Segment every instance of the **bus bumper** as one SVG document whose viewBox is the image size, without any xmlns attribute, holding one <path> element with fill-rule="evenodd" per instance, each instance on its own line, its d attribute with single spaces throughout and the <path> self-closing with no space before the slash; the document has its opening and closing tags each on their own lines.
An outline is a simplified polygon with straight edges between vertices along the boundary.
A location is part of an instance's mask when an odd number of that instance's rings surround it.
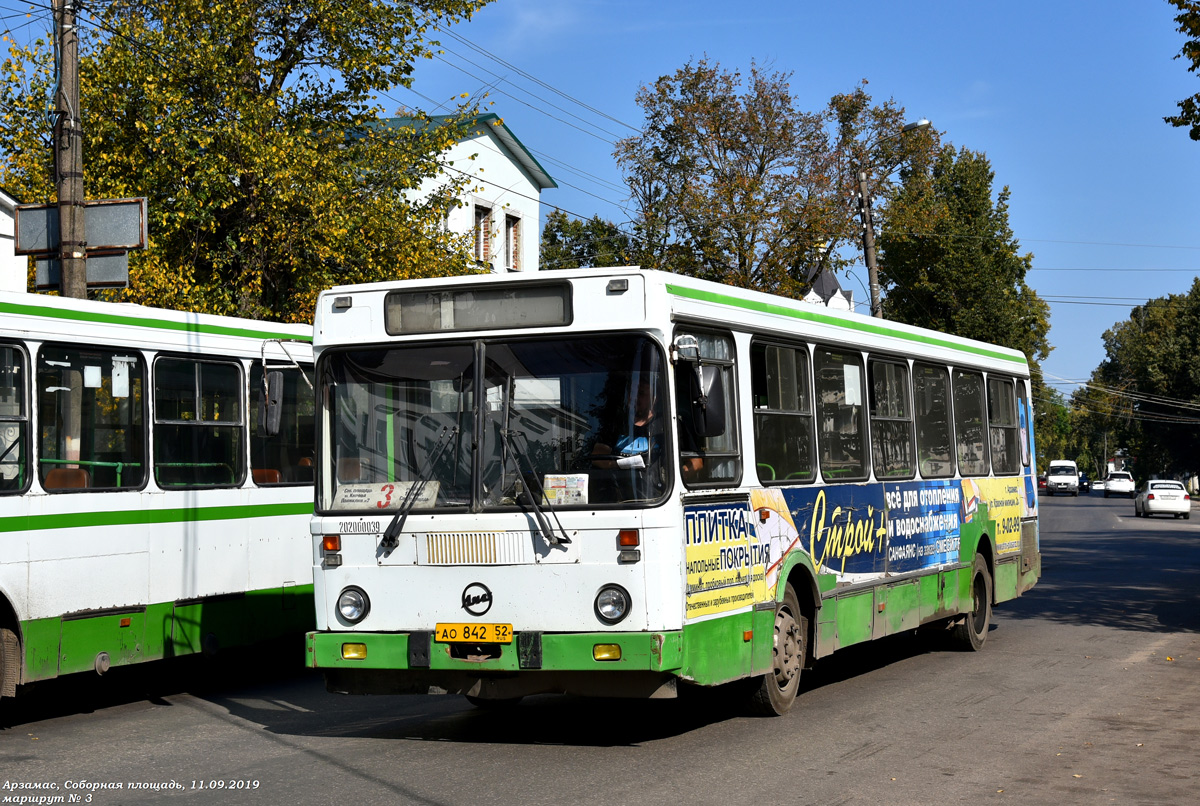
<svg viewBox="0 0 1200 806">
<path fill-rule="evenodd" d="M 590 696 L 675 697 L 675 678 L 683 663 L 682 632 L 640 633 L 587 633 L 555 634 L 532 632 L 517 633 L 512 643 L 471 646 L 433 642 L 430 632 L 378 633 L 310 632 L 307 636 L 307 662 L 310 667 L 324 670 L 329 691 L 360 694 L 457 693 L 488 699 L 512 698 L 540 693 L 570 693 Z"/>
</svg>

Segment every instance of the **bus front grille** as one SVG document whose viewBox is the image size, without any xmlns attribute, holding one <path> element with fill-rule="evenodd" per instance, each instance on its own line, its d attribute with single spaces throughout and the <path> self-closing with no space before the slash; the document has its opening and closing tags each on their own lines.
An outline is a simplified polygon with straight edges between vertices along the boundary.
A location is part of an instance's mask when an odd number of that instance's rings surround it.
<svg viewBox="0 0 1200 806">
<path fill-rule="evenodd" d="M 424 552 L 418 552 L 418 564 L 431 565 L 499 565 L 518 564 L 530 561 L 525 556 L 529 548 L 529 537 L 518 533 L 494 532 L 454 532 L 450 533 L 427 533 L 423 542 Z"/>
</svg>

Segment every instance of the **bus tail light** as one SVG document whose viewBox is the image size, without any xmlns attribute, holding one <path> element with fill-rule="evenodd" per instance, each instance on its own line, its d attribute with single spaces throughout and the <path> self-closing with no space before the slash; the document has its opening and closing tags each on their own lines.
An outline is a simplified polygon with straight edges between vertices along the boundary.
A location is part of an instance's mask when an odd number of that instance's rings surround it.
<svg viewBox="0 0 1200 806">
<path fill-rule="evenodd" d="M 333 534 L 323 536 L 322 547 L 323 551 L 330 552 L 336 552 L 340 551 L 340 535 Z"/>
<path fill-rule="evenodd" d="M 637 548 L 640 544 L 640 538 L 639 531 L 635 529 L 628 529 L 624 530 L 620 530 L 618 534 L 618 543 L 621 548 Z"/>
</svg>

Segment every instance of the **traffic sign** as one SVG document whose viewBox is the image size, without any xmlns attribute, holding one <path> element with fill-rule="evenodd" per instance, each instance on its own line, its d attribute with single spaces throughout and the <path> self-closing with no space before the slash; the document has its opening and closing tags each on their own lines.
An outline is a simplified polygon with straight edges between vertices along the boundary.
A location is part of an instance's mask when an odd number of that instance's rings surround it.
<svg viewBox="0 0 1200 806">
<path fill-rule="evenodd" d="M 110 252 L 123 250 L 147 248 L 148 234 L 146 199 L 142 198 L 93 200 L 84 204 L 84 229 L 87 249 Z M 57 255 L 60 249 L 58 205 L 16 205 L 15 210 L 15 255 Z"/>
</svg>

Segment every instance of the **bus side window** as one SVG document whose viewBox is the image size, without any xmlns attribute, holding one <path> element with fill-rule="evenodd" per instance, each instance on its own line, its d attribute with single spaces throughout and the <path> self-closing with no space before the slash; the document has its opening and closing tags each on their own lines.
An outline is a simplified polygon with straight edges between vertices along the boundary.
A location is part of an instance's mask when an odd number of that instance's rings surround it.
<svg viewBox="0 0 1200 806">
<path fill-rule="evenodd" d="M 1018 401 L 1018 416 L 1019 420 L 1021 461 L 1024 467 L 1029 467 L 1031 463 L 1031 458 L 1034 454 L 1033 439 L 1033 429 L 1032 424 L 1033 414 L 1029 405 L 1024 381 L 1019 381 L 1016 385 Z"/>
<path fill-rule="evenodd" d="M 313 368 L 307 365 L 301 367 L 271 366 L 266 374 L 280 379 L 278 415 L 278 427 L 272 435 L 263 427 L 268 416 L 267 402 L 264 398 L 264 367 L 257 361 L 250 372 L 250 448 L 252 476 L 256 485 L 311 483 L 313 479 L 315 400 L 309 386 L 301 375 L 301 370 L 313 381 Z"/>
<path fill-rule="evenodd" d="M 822 348 L 814 350 L 814 369 L 821 471 L 824 479 L 831 482 L 867 479 L 869 468 L 865 438 L 866 430 L 863 385 L 863 364 L 861 354 Z"/>
<path fill-rule="evenodd" d="M 989 471 L 988 445 L 985 433 L 986 420 L 983 379 L 980 373 L 955 370 L 953 377 L 953 394 L 959 468 L 962 476 L 987 476 Z"/>
<path fill-rule="evenodd" d="M 751 347 L 751 389 L 754 411 L 753 419 L 755 452 L 758 478 L 764 484 L 775 482 L 807 483 L 815 479 L 814 465 L 812 399 L 807 348 L 755 342 Z"/>
<path fill-rule="evenodd" d="M 242 377 L 240 364 L 231 362 L 162 357 L 156 361 L 154 384 L 155 426 L 153 453 L 155 480 L 166 489 L 237 485 L 244 476 L 243 445 L 246 425 L 242 410 Z"/>
<path fill-rule="evenodd" d="M 955 463 L 950 400 L 951 396 L 949 375 L 945 367 L 915 364 L 913 369 L 914 406 L 920 474 L 925 479 L 953 477 L 955 470 Z"/>
<path fill-rule="evenodd" d="M 989 432 L 993 470 L 997 474 L 1015 474 L 1020 470 L 1021 464 L 1019 445 L 1018 420 L 1012 380 L 989 377 L 987 383 L 987 392 Z"/>
<path fill-rule="evenodd" d="M 871 384 L 870 414 L 871 418 L 872 452 L 876 477 L 883 479 L 907 479 L 914 477 L 913 440 L 913 417 L 909 399 L 909 375 L 907 365 L 901 362 L 872 360 L 870 364 Z"/>
<path fill-rule="evenodd" d="M 44 345 L 38 353 L 37 373 L 39 437 L 38 473 L 43 488 L 49 491 L 136 489 L 143 485 L 146 472 L 144 403 L 143 392 L 145 369 L 142 357 L 134 351 L 117 351 L 84 346 Z"/>
<path fill-rule="evenodd" d="M 0 345 L 0 494 L 21 492 L 26 488 L 28 479 L 27 447 L 28 435 L 28 416 L 26 407 L 28 367 L 25 351 L 15 345 Z"/>
</svg>

